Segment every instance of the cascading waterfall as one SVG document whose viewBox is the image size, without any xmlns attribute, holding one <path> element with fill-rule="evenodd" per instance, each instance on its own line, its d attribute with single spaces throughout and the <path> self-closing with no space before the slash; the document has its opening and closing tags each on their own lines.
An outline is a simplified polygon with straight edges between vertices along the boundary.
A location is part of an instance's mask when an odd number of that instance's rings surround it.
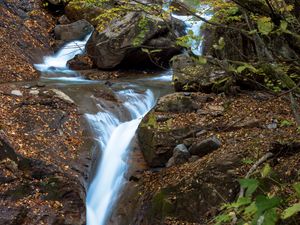
<svg viewBox="0 0 300 225">
<path fill-rule="evenodd" d="M 127 99 L 124 103 L 124 105 L 130 113 L 131 120 L 126 122 L 120 122 L 118 118 L 111 113 L 106 111 L 93 115 L 88 114 L 87 117 L 95 131 L 97 135 L 101 137 L 100 146 L 103 150 L 103 155 L 95 177 L 89 189 L 87 199 L 87 225 L 104 225 L 115 202 L 117 196 L 122 186 L 124 174 L 127 170 L 126 161 L 127 155 L 131 141 L 133 138 L 140 122 L 144 115 L 153 107 L 155 100 L 153 93 L 149 90 L 148 90 L 143 94 L 136 93 L 133 89 L 119 91 L 118 95 L 121 97 L 126 97 Z"/>
<path fill-rule="evenodd" d="M 134 91 L 134 85 L 125 85 L 125 89 L 115 92 L 116 95 L 123 104 L 123 106 L 130 116 L 129 121 L 123 121 L 110 111 L 98 104 L 99 112 L 96 114 L 86 114 L 85 116 L 94 131 L 96 141 L 99 145 L 102 152 L 100 163 L 97 168 L 96 175 L 90 185 L 87 196 L 87 225 L 104 225 L 111 212 L 113 206 L 115 202 L 124 181 L 124 176 L 127 170 L 126 159 L 130 148 L 130 144 L 143 117 L 155 104 L 156 98 L 151 90 L 141 91 Z M 67 67 L 67 61 L 79 54 L 83 53 L 90 34 L 82 41 L 76 41 L 69 43 L 53 56 L 45 56 L 42 64 L 38 64 L 34 65 L 36 69 L 40 70 L 43 74 L 52 74 L 51 78 L 45 77 L 48 79 L 56 79 L 63 78 L 64 81 L 73 81 L 76 73 Z M 162 80 L 170 81 L 170 74 L 165 74 Z M 83 78 L 79 78 L 81 84 L 85 85 Z M 65 77 L 55 77 L 57 73 Z M 155 79 L 160 80 L 157 76 Z"/>
<path fill-rule="evenodd" d="M 115 93 L 120 100 L 130 116 L 129 121 L 124 121 L 112 112 L 98 104 L 99 112 L 96 114 L 87 114 L 85 115 L 93 130 L 100 148 L 103 151 L 100 162 L 97 168 L 96 174 L 89 188 L 87 196 L 87 225 L 105 225 L 124 182 L 124 176 L 127 170 L 126 162 L 128 153 L 130 149 L 130 144 L 143 117 L 155 104 L 156 98 L 151 90 L 141 91 L 136 91 L 133 85 L 125 85 L 126 88 Z M 34 64 L 35 68 L 45 74 L 52 74 L 47 79 L 53 79 L 68 81 L 79 81 L 83 84 L 89 84 L 75 72 L 68 68 L 67 62 L 79 54 L 84 53 L 86 44 L 91 34 L 81 41 L 74 41 L 67 44 L 59 51 L 52 56 L 45 56 L 42 64 Z M 190 16 L 184 16 L 172 15 L 185 22 L 187 26 L 187 31 L 192 30 L 195 35 L 199 34 L 202 22 L 196 21 Z M 143 83 L 147 80 L 153 82 L 165 82 L 170 83 L 172 75 L 169 71 L 159 76 L 135 80 Z M 192 50 L 195 55 L 202 55 L 201 42 L 192 42 Z M 208 20 L 210 15 L 205 15 Z M 64 76 L 57 77 L 57 74 Z"/>
<path fill-rule="evenodd" d="M 42 72 L 60 72 L 69 74 L 74 72 L 67 67 L 67 62 L 72 59 L 77 55 L 83 54 L 85 51 L 85 46 L 91 35 L 92 34 L 90 34 L 86 36 L 84 40 L 78 41 L 73 41 L 63 46 L 57 53 L 52 56 L 45 56 L 43 59 L 43 63 L 34 65 L 36 69 Z"/>
</svg>

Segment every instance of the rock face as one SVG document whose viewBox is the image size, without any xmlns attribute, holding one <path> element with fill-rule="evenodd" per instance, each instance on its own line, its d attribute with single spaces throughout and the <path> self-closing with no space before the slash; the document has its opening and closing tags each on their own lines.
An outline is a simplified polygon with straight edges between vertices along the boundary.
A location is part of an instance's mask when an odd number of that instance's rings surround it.
<svg viewBox="0 0 300 225">
<path fill-rule="evenodd" d="M 54 29 L 54 33 L 57 40 L 68 41 L 77 40 L 81 40 L 85 38 L 86 36 L 92 32 L 94 28 L 93 27 L 89 22 L 83 19 L 69 24 L 61 25 L 56 25 L 56 27 Z"/>
<path fill-rule="evenodd" d="M 173 18 L 173 22 L 170 21 L 166 23 L 158 17 L 153 16 L 138 12 L 130 12 L 120 19 L 113 20 L 103 32 L 94 32 L 87 45 L 87 51 L 98 68 L 105 69 L 111 69 L 119 66 L 128 67 L 132 66 L 153 65 L 154 62 L 160 65 L 164 65 L 169 62 L 172 56 L 180 53 L 181 48 L 177 47 L 175 43 L 176 37 L 181 35 L 184 29 L 183 23 Z M 160 49 L 162 50 L 152 54 L 150 59 L 149 54 L 142 51 L 142 46 L 147 46 L 150 50 L 155 49 Z M 173 32 L 169 29 L 170 26 L 175 28 Z"/>
<path fill-rule="evenodd" d="M 214 85 L 217 81 L 223 79 L 227 77 L 226 73 L 215 66 L 209 63 L 202 65 L 194 61 L 190 56 L 184 55 L 178 55 L 180 56 L 175 56 L 172 60 L 173 77 L 174 87 L 176 91 L 199 91 L 207 93 L 211 92 Z"/>
<path fill-rule="evenodd" d="M 73 70 L 87 70 L 92 69 L 93 64 L 90 58 L 86 55 L 77 55 L 76 57 L 71 60 L 67 62 L 68 67 Z"/>
</svg>

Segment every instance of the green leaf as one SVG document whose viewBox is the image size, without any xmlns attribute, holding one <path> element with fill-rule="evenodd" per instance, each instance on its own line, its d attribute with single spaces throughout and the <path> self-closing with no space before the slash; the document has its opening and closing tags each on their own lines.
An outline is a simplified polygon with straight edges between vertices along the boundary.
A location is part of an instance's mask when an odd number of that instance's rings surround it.
<svg viewBox="0 0 300 225">
<path fill-rule="evenodd" d="M 275 208 L 274 208 L 267 210 L 264 214 L 264 219 L 262 225 L 276 225 L 276 223 L 278 220 L 279 219 Z"/>
<path fill-rule="evenodd" d="M 253 216 L 257 211 L 257 207 L 255 203 L 256 202 L 252 202 L 249 206 L 245 208 L 244 213 L 245 215 L 249 216 Z"/>
<path fill-rule="evenodd" d="M 286 32 L 287 30 L 288 25 L 287 21 L 283 20 L 281 20 L 280 23 L 280 29 L 282 32 Z"/>
<path fill-rule="evenodd" d="M 241 74 L 239 73 L 241 73 L 248 67 L 244 66 L 240 66 L 236 69 L 237 73 Z"/>
<path fill-rule="evenodd" d="M 245 158 L 241 161 L 245 164 L 252 164 L 255 162 L 253 160 L 248 158 Z"/>
<path fill-rule="evenodd" d="M 150 53 L 149 49 L 142 48 L 142 50 L 141 48 L 142 52 L 149 54 Z"/>
<path fill-rule="evenodd" d="M 257 23 L 259 32 L 264 35 L 268 35 L 273 29 L 274 28 L 274 24 L 272 22 L 270 17 L 262 17 L 258 19 Z"/>
<path fill-rule="evenodd" d="M 249 205 L 251 202 L 251 198 L 249 197 L 239 197 L 237 201 L 232 203 L 233 204 L 230 204 L 228 208 L 238 208 L 245 205 Z"/>
<path fill-rule="evenodd" d="M 269 164 L 267 163 L 264 167 L 261 172 L 262 177 L 265 178 L 268 176 L 270 175 L 268 174 L 270 174 L 272 170 Z"/>
<path fill-rule="evenodd" d="M 280 205 L 281 199 L 277 197 L 269 198 L 265 196 L 260 195 L 256 197 L 255 204 L 256 204 L 259 214 L 261 214 L 267 210 L 271 209 L 272 208 L 276 207 Z"/>
<path fill-rule="evenodd" d="M 258 180 L 254 179 L 240 179 L 239 182 L 241 186 L 241 187 L 246 188 L 246 197 L 250 197 L 256 190 L 259 185 L 259 184 Z"/>
<path fill-rule="evenodd" d="M 222 215 L 218 215 L 215 219 L 216 223 L 216 225 L 222 224 L 224 222 L 228 222 L 232 220 L 232 217 L 228 214 L 220 214 Z"/>
<path fill-rule="evenodd" d="M 297 203 L 292 206 L 284 210 L 281 216 L 282 219 L 286 219 L 298 213 L 299 211 L 300 213 L 300 203 Z"/>
<path fill-rule="evenodd" d="M 300 198 L 300 182 L 296 182 L 298 183 L 294 183 L 293 186 L 299 198 Z"/>
</svg>

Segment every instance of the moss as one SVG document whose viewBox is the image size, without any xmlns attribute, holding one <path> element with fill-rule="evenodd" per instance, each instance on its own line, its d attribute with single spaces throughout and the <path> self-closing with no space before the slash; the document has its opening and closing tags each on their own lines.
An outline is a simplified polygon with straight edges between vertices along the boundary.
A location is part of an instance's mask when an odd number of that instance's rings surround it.
<svg viewBox="0 0 300 225">
<path fill-rule="evenodd" d="M 153 217 L 159 217 L 160 219 L 164 218 L 168 216 L 172 216 L 175 209 L 174 205 L 171 202 L 168 198 L 168 193 L 171 191 L 167 189 L 164 189 L 162 190 L 156 194 L 154 196 L 152 200 L 152 208 L 150 212 L 150 216 Z"/>
<path fill-rule="evenodd" d="M 158 126 L 156 116 L 154 112 L 152 111 L 150 111 L 141 123 L 140 127 L 141 125 L 141 127 L 154 128 L 158 128 Z"/>
</svg>

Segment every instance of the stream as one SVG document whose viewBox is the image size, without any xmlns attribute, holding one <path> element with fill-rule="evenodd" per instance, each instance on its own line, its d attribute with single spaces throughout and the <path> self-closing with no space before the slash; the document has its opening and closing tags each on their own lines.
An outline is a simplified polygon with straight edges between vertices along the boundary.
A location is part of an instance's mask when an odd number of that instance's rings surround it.
<svg viewBox="0 0 300 225">
<path fill-rule="evenodd" d="M 133 76 L 120 79 L 117 82 L 111 81 L 111 87 L 114 95 L 121 104 L 117 104 L 113 106 L 109 105 L 105 100 L 102 101 L 95 97 L 93 91 L 105 88 L 105 81 L 94 81 L 85 79 L 78 73 L 69 69 L 66 62 L 79 54 L 83 54 L 85 45 L 90 35 L 89 35 L 82 41 L 75 41 L 67 44 L 55 54 L 51 56 L 45 56 L 42 64 L 36 64 L 34 67 L 42 73 L 41 80 L 51 87 L 58 88 L 72 98 L 85 113 L 84 116 L 91 128 L 97 147 L 99 159 L 95 168 L 94 176 L 89 186 L 86 200 L 87 214 L 87 225 L 105 225 L 115 203 L 122 188 L 126 181 L 124 177 L 128 169 L 128 155 L 133 145 L 133 141 L 137 128 L 143 117 L 155 104 L 158 98 L 163 95 L 172 91 L 171 85 L 172 71 L 167 71 L 153 76 L 145 76 L 145 74 L 136 74 Z"/>
<path fill-rule="evenodd" d="M 66 63 L 77 55 L 85 53 L 85 46 L 91 34 L 83 40 L 71 42 L 62 47 L 58 52 L 51 56 L 44 56 L 43 63 L 34 65 L 42 74 L 41 80 L 51 87 L 58 88 L 72 98 L 84 112 L 84 116 L 91 128 L 98 151 L 98 158 L 94 166 L 94 176 L 89 186 L 86 200 L 87 216 L 87 225 L 105 225 L 112 212 L 112 210 L 126 181 L 124 177 L 128 169 L 127 161 L 134 142 L 134 137 L 139 124 L 144 116 L 147 114 L 156 103 L 157 99 L 161 96 L 172 92 L 171 82 L 172 78 L 172 71 L 167 71 L 154 75 L 149 76 L 137 73 L 132 76 L 118 79 L 118 82 L 110 81 L 110 86 L 117 101 L 121 103 L 112 105 L 103 100 L 95 97 L 95 90 L 106 89 L 105 85 L 105 81 L 94 81 L 85 79 L 77 72 L 70 70 Z M 201 21 L 193 21 L 192 16 L 182 16 L 176 15 L 175 17 L 185 22 L 187 27 L 187 32 L 191 31 L 195 34 L 200 32 Z M 193 53 L 200 56 L 202 51 L 201 41 L 196 41 L 191 43 Z"/>
</svg>

